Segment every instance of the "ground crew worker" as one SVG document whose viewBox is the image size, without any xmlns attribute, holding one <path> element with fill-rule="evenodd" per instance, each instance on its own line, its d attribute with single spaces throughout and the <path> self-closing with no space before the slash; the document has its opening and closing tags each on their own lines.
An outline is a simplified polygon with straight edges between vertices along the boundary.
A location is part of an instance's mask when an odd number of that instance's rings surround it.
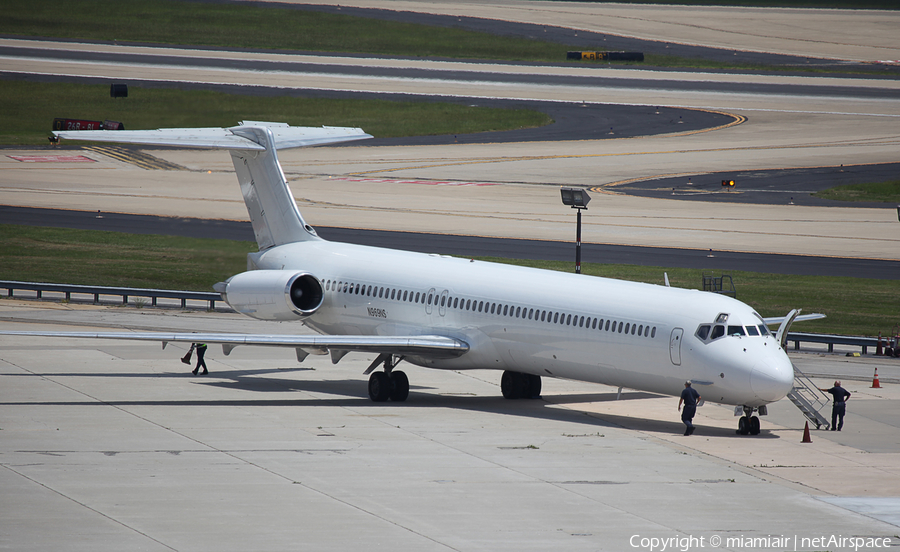
<svg viewBox="0 0 900 552">
<path fill-rule="evenodd" d="M 686 381 L 684 385 L 684 390 L 682 391 L 678 406 L 678 410 L 682 412 L 681 417 L 682 421 L 686 424 L 685 436 L 691 435 L 695 430 L 692 420 L 696 412 L 697 403 L 702 399 L 697 391 L 691 387 L 691 381 Z M 684 408 L 682 411 L 682 404 L 684 404 Z"/>
<path fill-rule="evenodd" d="M 821 391 L 831 394 L 833 397 L 832 420 L 830 429 L 840 431 L 843 425 L 844 418 L 846 411 L 846 400 L 850 397 L 851 393 L 842 388 L 840 381 L 835 381 L 833 387 L 829 389 L 824 389 L 820 388 Z"/>
<path fill-rule="evenodd" d="M 198 371 L 202 365 L 203 370 L 201 375 L 205 375 L 209 373 L 208 372 L 204 357 L 207 347 L 206 343 L 196 343 L 195 346 L 197 354 L 197 365 L 192 372 L 194 375 L 198 374 Z"/>
</svg>

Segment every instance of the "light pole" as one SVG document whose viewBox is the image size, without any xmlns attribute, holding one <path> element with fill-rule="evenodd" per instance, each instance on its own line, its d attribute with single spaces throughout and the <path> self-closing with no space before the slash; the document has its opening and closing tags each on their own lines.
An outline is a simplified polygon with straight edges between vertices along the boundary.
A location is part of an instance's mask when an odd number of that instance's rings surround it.
<svg viewBox="0 0 900 552">
<path fill-rule="evenodd" d="M 587 204 L 591 199 L 586 190 L 579 188 L 561 188 L 561 198 L 564 205 L 568 205 L 577 210 L 576 250 L 576 274 L 581 274 L 581 213 L 582 209 L 587 209 Z"/>
</svg>

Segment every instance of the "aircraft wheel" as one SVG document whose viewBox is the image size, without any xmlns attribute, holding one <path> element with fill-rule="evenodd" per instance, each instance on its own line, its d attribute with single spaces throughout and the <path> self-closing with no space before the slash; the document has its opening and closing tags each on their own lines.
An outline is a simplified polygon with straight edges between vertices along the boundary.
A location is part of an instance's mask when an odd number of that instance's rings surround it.
<svg viewBox="0 0 900 552">
<path fill-rule="evenodd" d="M 512 399 L 531 398 L 532 383 L 530 375 L 513 371 L 504 371 L 501 381 L 501 390 L 505 399 Z M 540 382 L 538 377 L 537 390 L 539 394 L 540 391 Z"/>
<path fill-rule="evenodd" d="M 742 416 L 739 420 L 738 429 L 738 433 L 741 435 L 748 435 L 750 432 L 750 424 L 749 420 L 746 416 Z"/>
<path fill-rule="evenodd" d="M 391 382 L 389 376 L 384 372 L 378 371 L 372 373 L 369 378 L 368 389 L 369 398 L 375 402 L 382 402 L 387 401 L 391 393 Z"/>
<path fill-rule="evenodd" d="M 504 398 L 509 399 L 516 399 L 520 398 L 518 380 L 518 373 L 510 371 L 504 371 L 501 378 L 501 391 Z"/>
<path fill-rule="evenodd" d="M 528 381 L 528 387 L 527 398 L 536 399 L 540 398 L 541 394 L 542 385 L 541 376 L 526 374 L 525 376 Z"/>
<path fill-rule="evenodd" d="M 407 375 L 402 371 L 392 371 L 390 378 L 391 388 L 390 399 L 395 402 L 403 402 L 408 398 L 409 392 L 409 381 Z"/>
<path fill-rule="evenodd" d="M 760 431 L 760 419 L 756 416 L 752 416 L 749 420 L 749 431 L 750 435 L 759 435 Z"/>
</svg>

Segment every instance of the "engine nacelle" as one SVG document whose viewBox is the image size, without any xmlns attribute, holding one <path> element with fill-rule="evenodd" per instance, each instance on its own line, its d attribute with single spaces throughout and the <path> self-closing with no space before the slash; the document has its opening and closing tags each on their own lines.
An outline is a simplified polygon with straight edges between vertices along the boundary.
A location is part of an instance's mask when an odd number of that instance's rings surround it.
<svg viewBox="0 0 900 552">
<path fill-rule="evenodd" d="M 284 321 L 295 320 L 310 316 L 320 308 L 324 298 L 323 289 L 317 278 L 308 273 L 286 270 L 254 270 L 235 275 L 224 282 L 217 284 L 215 288 L 227 303 L 238 312 L 261 320 Z"/>
</svg>

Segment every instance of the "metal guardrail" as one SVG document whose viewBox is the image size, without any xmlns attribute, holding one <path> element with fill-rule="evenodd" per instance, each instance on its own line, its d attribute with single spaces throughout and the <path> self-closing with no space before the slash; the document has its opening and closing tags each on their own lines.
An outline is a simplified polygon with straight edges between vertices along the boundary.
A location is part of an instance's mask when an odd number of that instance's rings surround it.
<svg viewBox="0 0 900 552">
<path fill-rule="evenodd" d="M 833 348 L 835 344 L 857 346 L 861 347 L 863 355 L 867 354 L 868 347 L 877 347 L 879 339 L 870 337 L 845 336 L 828 334 L 817 334 L 788 332 L 787 341 L 794 341 L 794 350 L 799 350 L 801 342 L 823 343 L 828 344 L 828 352 L 833 352 Z"/>
<path fill-rule="evenodd" d="M 71 294 L 82 294 L 93 295 L 94 303 L 99 303 L 101 295 L 121 296 L 124 304 L 128 304 L 129 297 L 141 297 L 150 298 L 152 306 L 156 306 L 158 298 L 173 299 L 180 299 L 182 308 L 186 308 L 186 300 L 193 300 L 205 301 L 209 303 L 209 309 L 214 310 L 216 301 L 222 300 L 220 293 L 135 288 L 43 283 L 0 280 L 0 289 L 7 289 L 7 297 L 14 297 L 14 290 L 35 291 L 39 300 L 44 292 L 64 293 L 66 300 L 71 300 Z"/>
</svg>

